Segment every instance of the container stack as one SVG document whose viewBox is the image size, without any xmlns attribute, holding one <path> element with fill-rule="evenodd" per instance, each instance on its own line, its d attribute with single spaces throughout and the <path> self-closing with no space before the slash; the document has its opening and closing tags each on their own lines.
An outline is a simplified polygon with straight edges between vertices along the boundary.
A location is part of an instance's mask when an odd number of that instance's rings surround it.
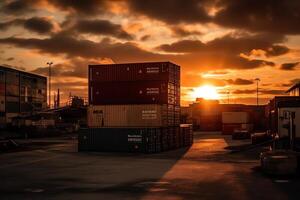
<svg viewBox="0 0 300 200">
<path fill-rule="evenodd" d="M 101 65 L 89 65 L 89 101 L 90 105 L 88 108 L 88 128 L 80 132 L 79 139 L 79 150 L 84 151 L 107 151 L 130 152 L 140 152 L 153 153 L 180 147 L 180 67 L 170 62 L 153 62 L 149 63 L 113 64 Z"/>
</svg>

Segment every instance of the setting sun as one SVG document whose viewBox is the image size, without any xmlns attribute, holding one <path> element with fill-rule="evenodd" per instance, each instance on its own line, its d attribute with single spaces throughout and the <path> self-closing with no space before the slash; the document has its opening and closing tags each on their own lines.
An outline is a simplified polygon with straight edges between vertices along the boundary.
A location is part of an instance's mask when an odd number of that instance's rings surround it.
<svg viewBox="0 0 300 200">
<path fill-rule="evenodd" d="M 209 85 L 206 85 L 196 88 L 193 89 L 192 97 L 195 98 L 213 99 L 219 99 L 219 95 L 217 91 L 216 87 Z"/>
</svg>

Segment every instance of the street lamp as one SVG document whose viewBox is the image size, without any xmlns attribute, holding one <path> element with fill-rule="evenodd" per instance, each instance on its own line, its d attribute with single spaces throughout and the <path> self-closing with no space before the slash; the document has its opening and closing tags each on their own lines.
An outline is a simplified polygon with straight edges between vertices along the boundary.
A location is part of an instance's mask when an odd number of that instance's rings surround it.
<svg viewBox="0 0 300 200">
<path fill-rule="evenodd" d="M 261 79 L 257 78 L 255 80 L 257 84 L 257 90 L 256 88 L 257 98 L 257 107 L 259 104 L 258 97 L 259 93 L 258 95 L 259 92 L 259 88 L 258 85 L 260 80 Z"/>
<path fill-rule="evenodd" d="M 54 62 L 47 62 L 47 64 L 49 68 L 49 108 L 51 108 L 51 67 L 53 63 Z"/>
<path fill-rule="evenodd" d="M 231 91 L 227 90 L 227 96 L 228 100 L 227 98 L 228 102 L 227 102 L 229 105 L 229 100 L 230 92 Z"/>
</svg>

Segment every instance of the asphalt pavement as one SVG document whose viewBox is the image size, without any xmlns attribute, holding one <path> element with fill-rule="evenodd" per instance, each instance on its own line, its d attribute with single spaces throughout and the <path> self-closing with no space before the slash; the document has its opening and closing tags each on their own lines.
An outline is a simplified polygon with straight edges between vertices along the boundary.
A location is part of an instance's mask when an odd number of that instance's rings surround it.
<svg viewBox="0 0 300 200">
<path fill-rule="evenodd" d="M 77 140 L 71 137 L 62 139 L 58 138 L 50 139 L 20 140 L 19 143 L 27 144 L 26 148 L 12 152 L 0 154 L 0 199 L 73 199 L 113 199 L 117 200 L 122 199 L 218 199 L 300 199 L 300 179 L 296 177 L 270 177 L 262 174 L 259 168 L 259 152 L 265 150 L 263 147 L 253 149 L 244 147 L 251 147 L 249 140 L 235 141 L 229 136 L 223 136 L 219 133 L 195 133 L 194 143 L 192 147 L 155 154 L 102 153 L 77 153 Z M 241 148 L 242 151 L 231 151 Z"/>
</svg>

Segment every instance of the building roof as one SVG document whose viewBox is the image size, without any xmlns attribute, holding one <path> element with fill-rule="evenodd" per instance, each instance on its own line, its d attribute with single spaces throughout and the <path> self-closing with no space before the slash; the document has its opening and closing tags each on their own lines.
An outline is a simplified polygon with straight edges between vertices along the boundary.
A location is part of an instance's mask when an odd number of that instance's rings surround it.
<svg viewBox="0 0 300 200">
<path fill-rule="evenodd" d="M 28 72 L 21 70 L 5 66 L 0 65 L 0 71 L 1 69 L 7 71 L 12 71 L 17 72 L 31 76 L 37 77 L 39 78 L 48 79 L 46 78 L 48 77 L 37 74 L 29 72 Z"/>
<path fill-rule="evenodd" d="M 297 83 L 287 90 L 286 93 L 287 93 L 297 88 L 300 88 L 300 82 Z"/>
</svg>

